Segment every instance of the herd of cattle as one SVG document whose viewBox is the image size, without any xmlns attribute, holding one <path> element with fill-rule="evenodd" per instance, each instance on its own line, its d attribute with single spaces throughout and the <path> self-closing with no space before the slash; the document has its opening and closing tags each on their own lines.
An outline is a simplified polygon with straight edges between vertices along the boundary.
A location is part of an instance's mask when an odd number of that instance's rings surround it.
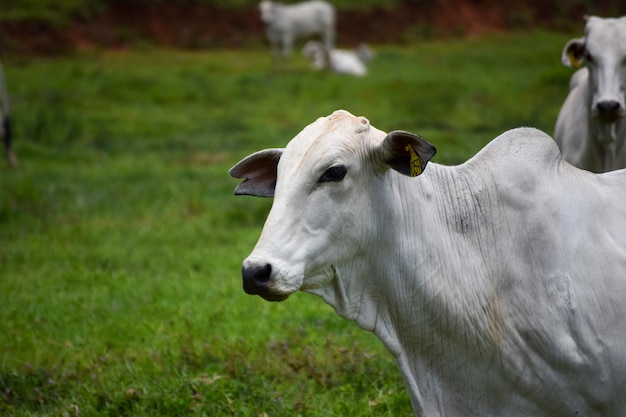
<svg viewBox="0 0 626 417">
<path fill-rule="evenodd" d="M 259 5 L 261 20 L 265 24 L 267 37 L 275 63 L 278 65 L 289 60 L 296 39 L 316 35 L 321 38 L 321 42 L 315 41 L 308 42 L 303 49 L 303 55 L 310 60 L 313 68 L 317 70 L 326 69 L 337 73 L 358 76 L 364 76 L 367 72 L 367 64 L 374 56 L 373 52 L 366 44 L 361 44 L 353 50 L 335 49 L 336 35 L 336 24 L 337 20 L 335 8 L 328 2 L 321 0 L 314 0 L 293 4 L 285 4 L 264 0 Z"/>
<path fill-rule="evenodd" d="M 298 290 L 321 296 L 340 316 L 375 334 L 395 357 L 417 416 L 597 417 L 626 416 L 626 169 L 625 139 L 626 20 L 589 17 L 583 37 L 569 41 L 563 50 L 563 63 L 573 66 L 587 63 L 572 76 L 569 93 L 556 124 L 555 140 L 537 129 L 519 128 L 503 133 L 465 163 L 452 167 L 429 162 L 436 152 L 434 146 L 416 134 L 403 131 L 382 132 L 365 119 L 340 110 L 307 126 L 282 149 L 272 148 L 253 153 L 236 164 L 228 173 L 242 180 L 234 194 L 275 198 L 256 246 L 242 264 L 243 290 L 271 301 L 282 301 Z"/>
</svg>

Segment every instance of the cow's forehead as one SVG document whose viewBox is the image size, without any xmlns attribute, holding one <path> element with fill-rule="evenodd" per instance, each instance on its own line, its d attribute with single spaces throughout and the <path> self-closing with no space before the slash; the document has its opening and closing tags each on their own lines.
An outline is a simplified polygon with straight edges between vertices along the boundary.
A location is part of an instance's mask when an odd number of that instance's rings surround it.
<svg viewBox="0 0 626 417">
<path fill-rule="evenodd" d="M 587 22 L 585 30 L 585 34 L 588 47 L 596 47 L 607 51 L 612 49 L 621 51 L 626 53 L 626 43 L 624 39 L 626 39 L 626 17 L 616 18 L 608 18 L 590 17 Z"/>
<path fill-rule="evenodd" d="M 368 148 L 370 141 L 379 140 L 384 133 L 373 127 L 365 117 L 357 117 L 344 110 L 338 110 L 329 116 L 321 117 L 306 127 L 295 137 L 289 142 L 281 159 L 290 160 L 318 160 L 330 155 L 336 155 L 343 152 L 350 152 Z"/>
</svg>

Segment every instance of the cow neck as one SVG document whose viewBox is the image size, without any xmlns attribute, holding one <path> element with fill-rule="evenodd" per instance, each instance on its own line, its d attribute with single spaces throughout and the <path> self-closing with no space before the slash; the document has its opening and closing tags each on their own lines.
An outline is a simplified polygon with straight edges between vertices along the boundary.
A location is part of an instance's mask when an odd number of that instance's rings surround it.
<svg viewBox="0 0 626 417">
<path fill-rule="evenodd" d="M 494 246 L 489 238 L 487 224 L 492 206 L 487 186 L 468 167 L 447 167 L 431 163 L 419 178 L 409 178 L 393 173 L 389 176 L 392 185 L 390 198 L 394 203 L 385 207 L 393 207 L 394 213 L 378 223 L 395 231 L 394 235 L 381 231 L 380 235 L 391 240 L 377 245 L 384 253 L 378 255 L 389 261 L 377 271 L 379 283 L 365 288 L 374 291 L 362 297 L 377 306 L 369 309 L 377 313 L 373 330 L 396 356 L 406 354 L 410 357 L 417 357 L 448 349 L 451 343 L 481 345 L 487 355 L 497 341 L 499 327 L 496 307 L 492 305 L 496 293 L 483 278 L 482 282 L 473 277 L 485 277 L 487 268 L 484 262 L 493 256 Z M 417 334 L 424 343 L 415 343 Z M 371 317 L 362 317 L 371 323 Z"/>
</svg>

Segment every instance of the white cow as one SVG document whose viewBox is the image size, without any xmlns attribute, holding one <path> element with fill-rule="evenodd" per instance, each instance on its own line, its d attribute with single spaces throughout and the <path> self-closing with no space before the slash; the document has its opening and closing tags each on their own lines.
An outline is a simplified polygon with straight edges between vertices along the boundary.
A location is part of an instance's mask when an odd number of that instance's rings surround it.
<svg viewBox="0 0 626 417">
<path fill-rule="evenodd" d="M 18 161 L 13 149 L 12 142 L 12 133 L 9 115 L 10 113 L 10 109 L 8 91 L 6 85 L 2 64 L 0 62 L 0 137 L 4 145 L 7 157 L 12 167 L 17 167 Z"/>
<path fill-rule="evenodd" d="M 363 43 L 351 50 L 332 49 L 329 53 L 320 41 L 311 40 L 306 43 L 302 50 L 303 55 L 310 60 L 312 68 L 316 70 L 327 69 L 339 74 L 353 75 L 359 77 L 367 75 L 367 65 L 375 56 L 375 52 L 367 45 Z"/>
<path fill-rule="evenodd" d="M 307 126 L 283 149 L 269 149 L 249 155 L 230 170 L 232 176 L 245 179 L 234 193 L 276 197 L 256 247 L 242 265 L 244 291 L 272 301 L 282 301 L 298 290 L 320 295 L 341 316 L 376 334 L 397 360 L 417 416 L 593 417 L 626 415 L 626 183 L 626 170 L 596 175 L 574 167 L 563 160 L 552 138 L 537 130 L 524 127 L 502 134 L 466 163 L 456 166 L 426 165 L 436 149 L 419 136 L 398 130 L 387 134 L 371 125 L 366 119 L 340 110 Z"/>
<path fill-rule="evenodd" d="M 295 39 L 307 36 L 316 35 L 320 36 L 327 50 L 331 50 L 335 44 L 336 16 L 334 7 L 325 1 L 319 0 L 307 1 L 290 5 L 265 0 L 260 2 L 259 7 L 262 22 L 265 24 L 267 36 L 275 62 L 290 59 Z"/>
<path fill-rule="evenodd" d="M 569 94 L 560 111 L 556 124 L 554 136 L 561 149 L 565 159 L 576 166 L 595 172 L 603 172 L 626 167 L 626 123 L 624 119 L 626 112 L 625 102 L 626 84 L 626 17 L 605 19 L 597 17 L 588 17 L 586 23 L 584 36 L 578 39 L 572 39 L 565 45 L 562 55 L 562 62 L 568 66 L 579 67 L 584 59 L 586 67 L 579 70 L 571 77 Z"/>
</svg>

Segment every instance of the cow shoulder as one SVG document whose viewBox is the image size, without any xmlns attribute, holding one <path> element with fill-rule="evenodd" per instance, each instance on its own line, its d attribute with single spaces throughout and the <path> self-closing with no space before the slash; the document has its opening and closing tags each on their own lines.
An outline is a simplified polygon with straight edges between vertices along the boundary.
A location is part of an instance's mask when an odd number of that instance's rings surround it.
<svg viewBox="0 0 626 417">
<path fill-rule="evenodd" d="M 507 131 L 498 136 L 473 157 L 467 163 L 479 163 L 498 171 L 496 175 L 505 174 L 520 170 L 531 176 L 534 171 L 543 170 L 561 161 L 561 155 L 555 141 L 547 134 L 535 128 L 524 127 Z"/>
</svg>

